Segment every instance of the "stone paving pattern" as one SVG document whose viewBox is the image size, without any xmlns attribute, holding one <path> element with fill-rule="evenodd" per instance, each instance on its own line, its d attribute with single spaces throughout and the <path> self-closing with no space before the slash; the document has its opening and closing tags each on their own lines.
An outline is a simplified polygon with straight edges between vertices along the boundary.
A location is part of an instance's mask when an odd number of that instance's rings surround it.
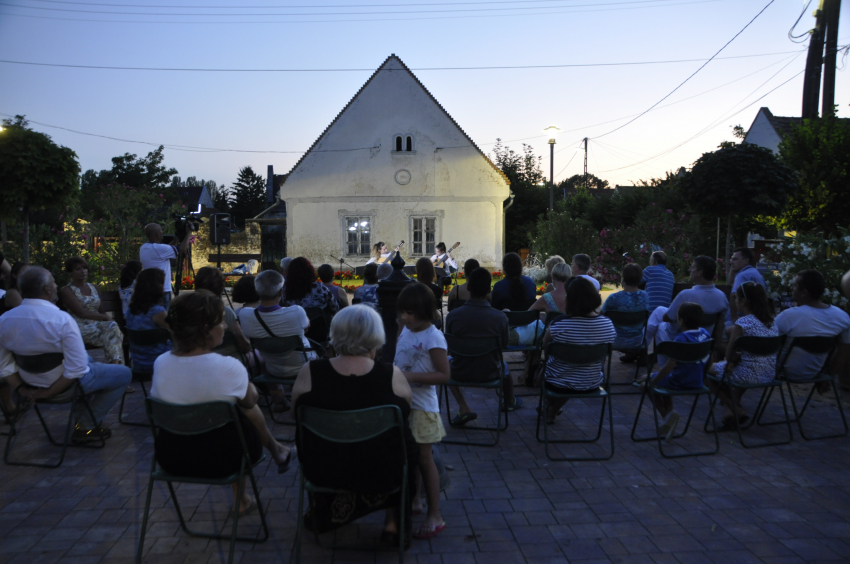
<svg viewBox="0 0 850 564">
<path fill-rule="evenodd" d="M 432 564 L 594 563 L 701 564 L 850 562 L 850 438 L 805 442 L 796 430 L 791 445 L 743 450 L 734 435 L 722 435 L 719 455 L 673 460 L 662 459 L 655 443 L 634 443 L 628 438 L 638 403 L 638 395 L 614 396 L 615 456 L 606 462 L 549 462 L 534 437 L 536 397 L 525 397 L 526 407 L 510 415 L 510 426 L 497 447 L 439 446 L 445 463 L 454 468 L 440 507 L 449 526 L 431 541 L 414 541 L 405 561 Z M 149 429 L 119 425 L 115 408 L 105 422 L 115 432 L 104 450 L 70 449 L 62 467 L 51 470 L 0 465 L 0 563 L 127 563 L 134 562 L 152 453 L 152 438 Z M 236 563 L 292 562 L 297 504 L 297 470 L 280 476 L 267 460 L 256 470 L 272 536 L 266 543 L 237 543 Z M 182 532 L 164 486 L 156 486 L 146 541 L 144 563 L 225 563 L 229 543 L 192 538 Z M 328 563 L 395 562 L 398 554 L 388 549 L 375 550 L 383 516 L 375 514 L 322 539 L 348 548 L 317 547 L 310 536 L 303 543 L 303 561 Z M 198 528 L 229 530 L 230 488 L 185 486 L 178 487 L 184 509 Z M 570 401 L 552 430 L 576 436 L 594 432 L 599 404 Z M 28 413 L 14 455 L 40 457 L 55 455 L 58 449 L 47 445 L 33 412 Z M 806 418 L 813 431 L 824 431 L 839 424 L 834 402 L 817 399 Z M 703 399 L 690 433 L 675 443 L 678 449 L 707 448 L 710 438 L 700 427 L 708 410 Z M 482 423 L 495 408 L 495 394 L 467 393 Z M 633 366 L 614 361 L 614 381 L 631 380 Z M 260 530 L 256 513 L 239 522 L 242 535 Z M 127 396 L 132 417 L 143 417 L 141 393 Z M 753 437 L 776 437 L 780 427 L 750 430 Z M 293 428 L 277 424 L 274 433 L 291 438 Z M 651 412 L 644 407 L 642 430 L 649 430 Z M 563 453 L 582 453 L 583 446 L 564 446 Z M 516 375 L 521 365 L 513 354 L 512 371 Z M 599 453 L 600 446 L 590 445 L 585 452 Z M 778 402 L 767 413 L 778 416 Z M 61 426 L 57 411 L 50 420 Z"/>
</svg>

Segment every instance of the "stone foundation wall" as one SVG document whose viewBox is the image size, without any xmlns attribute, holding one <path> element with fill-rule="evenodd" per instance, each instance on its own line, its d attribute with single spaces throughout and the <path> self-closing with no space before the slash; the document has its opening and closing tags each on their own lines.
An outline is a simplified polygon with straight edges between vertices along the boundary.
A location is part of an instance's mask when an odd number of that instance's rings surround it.
<svg viewBox="0 0 850 564">
<path fill-rule="evenodd" d="M 235 254 L 246 254 L 261 255 L 261 233 L 260 226 L 255 223 L 248 223 L 244 231 L 231 234 L 231 245 L 221 245 L 221 251 L 222 255 Z M 215 267 L 217 262 L 209 262 L 209 256 L 218 254 L 218 246 L 210 243 L 210 223 L 202 223 L 197 234 L 196 242 L 192 247 L 192 265 L 195 272 L 202 267 L 210 266 Z M 222 269 L 226 272 L 231 272 L 235 267 L 248 261 L 222 262 Z M 257 259 L 260 263 L 259 256 Z"/>
</svg>

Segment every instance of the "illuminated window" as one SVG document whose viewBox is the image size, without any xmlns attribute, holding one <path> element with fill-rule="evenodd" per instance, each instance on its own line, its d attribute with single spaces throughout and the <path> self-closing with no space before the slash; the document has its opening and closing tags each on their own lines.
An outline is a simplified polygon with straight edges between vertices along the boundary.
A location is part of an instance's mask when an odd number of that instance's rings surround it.
<svg viewBox="0 0 850 564">
<path fill-rule="evenodd" d="M 346 216 L 344 219 L 346 247 L 346 255 L 369 255 L 371 251 L 371 230 L 372 220 L 370 216 Z"/>
</svg>

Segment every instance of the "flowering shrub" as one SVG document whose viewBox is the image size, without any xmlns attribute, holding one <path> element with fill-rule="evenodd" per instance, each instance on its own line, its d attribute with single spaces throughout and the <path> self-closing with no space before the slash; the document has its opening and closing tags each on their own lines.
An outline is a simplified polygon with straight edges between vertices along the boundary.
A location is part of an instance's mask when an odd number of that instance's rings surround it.
<svg viewBox="0 0 850 564">
<path fill-rule="evenodd" d="M 347 270 L 345 271 L 335 271 L 334 278 L 342 280 L 360 280 L 362 277 L 353 273 L 352 271 Z"/>
<path fill-rule="evenodd" d="M 840 280 L 843 274 L 850 269 L 850 232 L 842 228 L 838 236 L 828 239 L 812 234 L 798 234 L 797 236 L 784 238 L 779 244 L 772 247 L 773 252 L 762 255 L 761 262 L 774 262 L 779 264 L 777 270 L 767 271 L 764 277 L 773 298 L 777 299 L 783 295 L 790 295 L 792 285 L 797 272 L 809 269 L 816 269 L 823 275 L 826 283 L 826 291 L 822 299 L 825 303 L 834 305 L 850 312 L 850 301 L 839 292 Z"/>
<path fill-rule="evenodd" d="M 523 274 L 530 277 L 535 283 L 539 283 L 543 282 L 547 274 L 547 270 L 545 268 L 527 267 L 523 267 Z"/>
<path fill-rule="evenodd" d="M 190 277 L 184 277 L 181 282 L 181 289 L 194 289 L 194 279 Z"/>
</svg>

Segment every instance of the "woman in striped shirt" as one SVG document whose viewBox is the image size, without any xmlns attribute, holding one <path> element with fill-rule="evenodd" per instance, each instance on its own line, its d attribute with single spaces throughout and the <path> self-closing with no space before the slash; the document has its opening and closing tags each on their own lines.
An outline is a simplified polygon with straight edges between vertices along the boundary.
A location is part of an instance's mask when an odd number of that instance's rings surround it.
<svg viewBox="0 0 850 564">
<path fill-rule="evenodd" d="M 603 343 L 613 343 L 616 338 L 616 331 L 610 319 L 599 315 L 597 310 L 601 304 L 601 297 L 590 281 L 576 276 L 567 287 L 566 315 L 556 318 L 544 335 L 543 344 L 544 348 L 551 342 L 581 345 L 593 345 Z M 549 358 L 546 365 L 545 384 L 552 391 L 566 393 L 589 391 L 599 387 L 604 379 L 600 364 L 579 365 L 567 363 L 555 358 Z M 549 401 L 547 419 L 551 424 L 567 399 Z"/>
</svg>

